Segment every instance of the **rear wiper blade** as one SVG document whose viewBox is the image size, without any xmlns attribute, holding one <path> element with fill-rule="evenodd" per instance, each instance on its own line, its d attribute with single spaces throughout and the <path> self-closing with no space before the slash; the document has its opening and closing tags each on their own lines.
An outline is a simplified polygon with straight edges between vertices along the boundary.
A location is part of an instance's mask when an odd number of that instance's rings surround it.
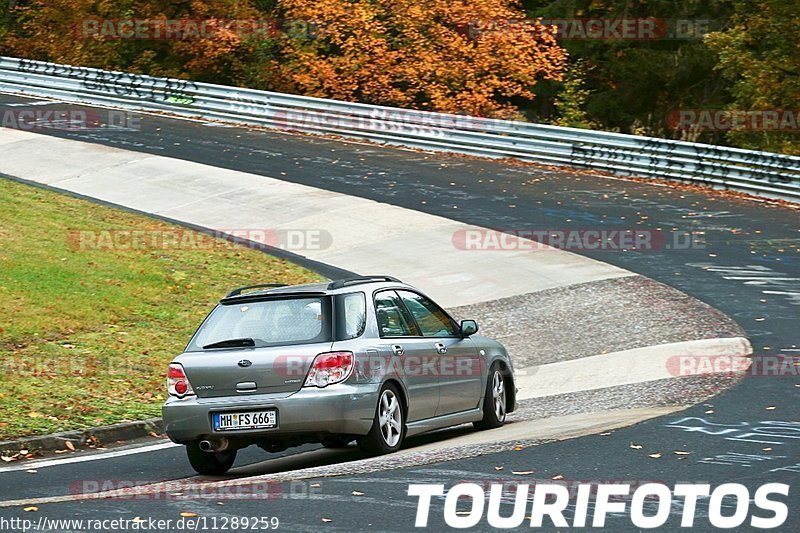
<svg viewBox="0 0 800 533">
<path fill-rule="evenodd" d="M 205 349 L 221 348 L 236 347 L 254 347 L 255 343 L 254 339 L 250 338 L 240 338 L 236 339 L 230 339 L 221 341 L 206 345 L 201 348 Z"/>
</svg>

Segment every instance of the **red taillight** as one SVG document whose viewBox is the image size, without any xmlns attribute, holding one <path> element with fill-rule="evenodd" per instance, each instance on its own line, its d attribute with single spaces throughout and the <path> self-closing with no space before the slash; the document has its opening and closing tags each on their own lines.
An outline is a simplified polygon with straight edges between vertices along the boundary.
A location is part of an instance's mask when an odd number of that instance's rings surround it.
<svg viewBox="0 0 800 533">
<path fill-rule="evenodd" d="M 169 364 L 167 380 L 168 391 L 170 395 L 181 397 L 194 394 L 194 392 L 181 364 L 176 363 Z"/>
<path fill-rule="evenodd" d="M 348 351 L 342 352 L 334 352 L 324 353 L 317 355 L 312 365 L 305 382 L 304 386 L 315 386 L 320 388 L 346 380 L 352 372 L 355 358 L 353 353 Z"/>
<path fill-rule="evenodd" d="M 180 380 L 175 383 L 174 387 L 177 394 L 182 395 L 184 395 L 188 390 L 188 386 L 185 380 Z"/>
<path fill-rule="evenodd" d="M 185 379 L 186 377 L 183 368 L 180 364 L 170 364 L 168 371 L 168 378 L 175 379 Z"/>
</svg>

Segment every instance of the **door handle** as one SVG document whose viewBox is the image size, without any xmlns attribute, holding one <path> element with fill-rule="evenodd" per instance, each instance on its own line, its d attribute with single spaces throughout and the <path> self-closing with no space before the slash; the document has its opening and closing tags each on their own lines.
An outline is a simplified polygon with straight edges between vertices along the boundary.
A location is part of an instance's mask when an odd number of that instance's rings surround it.
<svg viewBox="0 0 800 533">
<path fill-rule="evenodd" d="M 243 392 L 241 393 L 252 392 L 257 392 L 257 386 L 256 382 L 241 382 L 236 384 L 236 388 L 237 392 Z"/>
<path fill-rule="evenodd" d="M 435 344 L 436 352 L 439 354 L 446 354 L 447 350 L 447 347 L 442 343 L 437 343 Z"/>
<path fill-rule="evenodd" d="M 392 348 L 394 355 L 400 356 L 404 355 L 404 350 L 402 346 L 400 345 L 393 345 Z"/>
</svg>

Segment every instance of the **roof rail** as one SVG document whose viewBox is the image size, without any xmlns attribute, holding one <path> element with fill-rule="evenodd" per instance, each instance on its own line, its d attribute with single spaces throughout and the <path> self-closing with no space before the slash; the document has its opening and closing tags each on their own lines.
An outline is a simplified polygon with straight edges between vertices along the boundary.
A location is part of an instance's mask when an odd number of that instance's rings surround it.
<svg viewBox="0 0 800 533">
<path fill-rule="evenodd" d="M 334 290 L 350 285 L 354 285 L 375 282 L 388 282 L 403 283 L 398 279 L 391 276 L 362 276 L 358 277 L 349 278 L 333 281 L 328 285 L 327 290 Z"/>
<path fill-rule="evenodd" d="M 243 291 L 251 289 L 264 288 L 275 288 L 288 286 L 285 284 L 258 284 L 256 285 L 246 286 L 235 289 L 227 294 L 226 298 L 229 298 L 240 295 Z"/>
</svg>

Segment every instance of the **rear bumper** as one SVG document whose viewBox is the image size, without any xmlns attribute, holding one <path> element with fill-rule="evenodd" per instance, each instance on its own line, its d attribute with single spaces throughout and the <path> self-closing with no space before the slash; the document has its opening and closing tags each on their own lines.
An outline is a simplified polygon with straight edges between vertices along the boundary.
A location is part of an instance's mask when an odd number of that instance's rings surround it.
<svg viewBox="0 0 800 533">
<path fill-rule="evenodd" d="M 365 435 L 371 428 L 377 403 L 379 384 L 337 384 L 324 388 L 304 388 L 292 394 L 265 394 L 246 396 L 207 398 L 188 397 L 183 399 L 169 398 L 162 408 L 165 431 L 173 441 L 181 443 L 211 437 L 246 438 L 272 438 L 279 439 L 293 436 L 335 434 Z M 275 408 L 278 412 L 278 427 L 269 429 L 213 431 L 211 419 L 213 412 L 231 412 L 264 409 Z"/>
</svg>

